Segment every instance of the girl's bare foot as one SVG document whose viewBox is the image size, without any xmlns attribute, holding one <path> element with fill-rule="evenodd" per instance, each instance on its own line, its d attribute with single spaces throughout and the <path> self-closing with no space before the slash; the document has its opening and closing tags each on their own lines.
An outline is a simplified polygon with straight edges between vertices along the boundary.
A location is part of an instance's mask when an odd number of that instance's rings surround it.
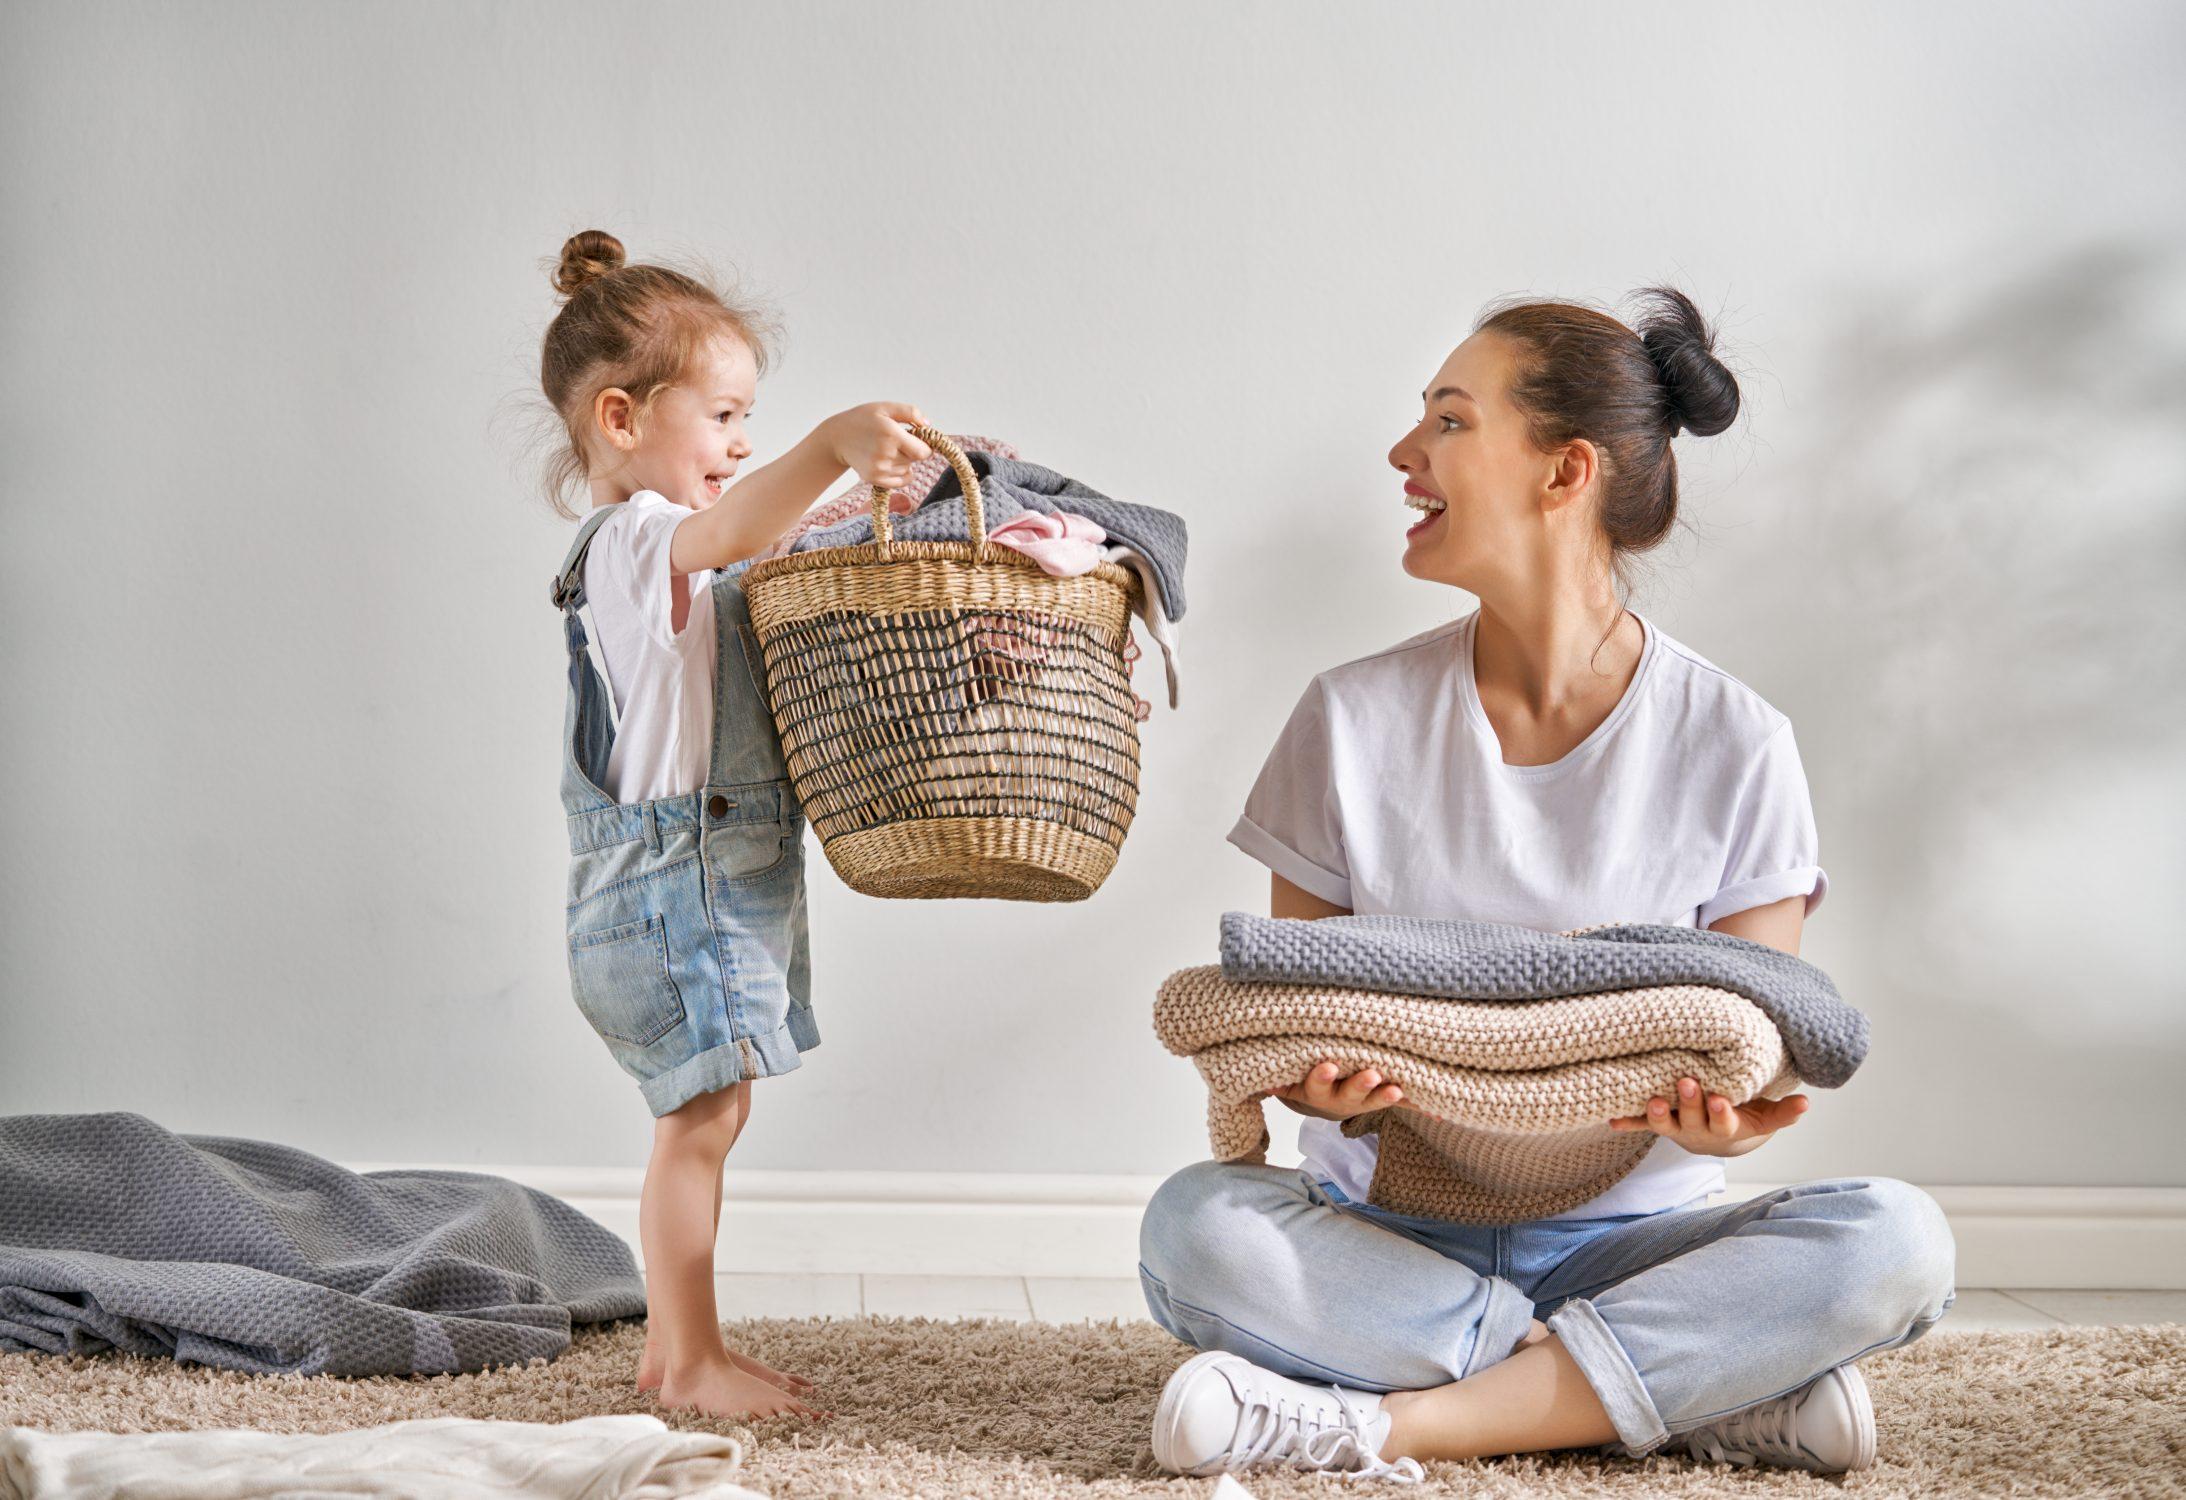
<svg viewBox="0 0 2186 1500">
<path fill-rule="evenodd" d="M 657 1395 L 662 1406 L 672 1409 L 693 1409 L 712 1416 L 761 1418 L 789 1414 L 818 1419 L 828 1414 L 816 1410 L 778 1386 L 738 1367 L 726 1358 L 709 1358 L 687 1369 L 669 1369 L 664 1375 Z"/>
<path fill-rule="evenodd" d="M 735 1366 L 794 1395 L 803 1396 L 811 1394 L 816 1388 L 814 1382 L 800 1375 L 776 1370 L 755 1358 L 737 1351 L 729 1351 L 727 1357 Z M 658 1389 L 663 1384 L 666 1362 L 649 1333 L 641 1358 L 636 1388 L 641 1391 Z"/>
</svg>

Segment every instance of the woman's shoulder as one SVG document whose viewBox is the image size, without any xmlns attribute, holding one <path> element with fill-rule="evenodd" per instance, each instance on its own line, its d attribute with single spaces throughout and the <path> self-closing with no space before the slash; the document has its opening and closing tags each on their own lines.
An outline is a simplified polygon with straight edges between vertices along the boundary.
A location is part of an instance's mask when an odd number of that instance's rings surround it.
<svg viewBox="0 0 2186 1500">
<path fill-rule="evenodd" d="M 1463 644 L 1461 638 L 1471 619 L 1469 615 L 1428 630 L 1358 658 L 1323 669 L 1313 679 L 1324 691 L 1348 692 L 1371 691 L 1394 681 L 1447 673 L 1455 662 L 1452 652 Z"/>
<path fill-rule="evenodd" d="M 1647 622 L 1655 641 L 1652 696 L 1670 710 L 1680 734 L 1705 734 L 1755 748 L 1789 725 L 1788 717 L 1751 686 L 1690 646 L 1674 638 L 1651 620 Z"/>
</svg>

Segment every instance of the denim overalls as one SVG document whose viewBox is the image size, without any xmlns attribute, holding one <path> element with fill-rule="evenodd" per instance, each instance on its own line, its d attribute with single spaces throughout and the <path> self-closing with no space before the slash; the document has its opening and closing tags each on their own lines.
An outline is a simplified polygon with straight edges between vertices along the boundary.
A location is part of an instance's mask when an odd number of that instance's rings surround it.
<svg viewBox="0 0 2186 1500">
<path fill-rule="evenodd" d="M 736 567 L 719 574 L 710 589 L 717 639 L 708 782 L 696 792 L 618 805 L 601 789 L 616 731 L 603 664 L 596 671 L 585 625 L 584 558 L 597 529 L 618 507 L 602 505 L 585 520 L 553 585 L 553 602 L 563 615 L 569 658 L 561 788 L 571 852 L 567 914 L 568 957 L 575 1002 L 623 1068 L 638 1080 L 653 1115 L 665 1115 L 696 1096 L 746 1079 L 788 1072 L 819 1039 L 809 1001 L 809 940 L 803 869 L 804 814 L 791 788 L 769 708 L 760 686 L 765 670 Z"/>
</svg>

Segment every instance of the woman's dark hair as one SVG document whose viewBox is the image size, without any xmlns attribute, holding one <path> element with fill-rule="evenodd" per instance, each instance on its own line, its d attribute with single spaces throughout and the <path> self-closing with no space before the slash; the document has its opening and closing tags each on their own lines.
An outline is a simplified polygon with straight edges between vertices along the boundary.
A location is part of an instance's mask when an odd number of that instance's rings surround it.
<svg viewBox="0 0 2186 1500">
<path fill-rule="evenodd" d="M 1681 430 L 1705 437 L 1721 432 L 1733 422 L 1741 405 L 1737 381 L 1713 353 L 1714 336 L 1690 298 L 1676 289 L 1660 285 L 1635 294 L 1644 307 L 1637 331 L 1604 312 L 1567 302 L 1526 302 L 1493 307 L 1480 319 L 1475 332 L 1493 332 L 1512 342 L 1517 354 L 1510 396 L 1527 418 L 1530 440 L 1545 452 L 1582 437 L 1597 448 L 1604 468 L 1599 518 L 1615 559 L 1656 546 L 1677 519 L 1677 472 L 1670 440 Z"/>
</svg>

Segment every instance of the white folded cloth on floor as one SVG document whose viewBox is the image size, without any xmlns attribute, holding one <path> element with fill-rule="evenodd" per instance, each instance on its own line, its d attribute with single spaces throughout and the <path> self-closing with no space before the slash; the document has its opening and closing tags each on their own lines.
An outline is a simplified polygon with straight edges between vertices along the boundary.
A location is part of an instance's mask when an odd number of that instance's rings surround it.
<svg viewBox="0 0 2186 1500">
<path fill-rule="evenodd" d="M 629 1414 L 585 1418 L 558 1424 L 440 1418 L 317 1434 L 218 1429 L 132 1434 L 0 1429 L 0 1500 L 273 1500 L 277 1497 L 396 1496 L 417 1500 L 767 1500 L 757 1492 L 727 1482 L 742 1462 L 742 1448 L 732 1439 L 710 1433 L 671 1431 L 656 1416 Z"/>
</svg>

